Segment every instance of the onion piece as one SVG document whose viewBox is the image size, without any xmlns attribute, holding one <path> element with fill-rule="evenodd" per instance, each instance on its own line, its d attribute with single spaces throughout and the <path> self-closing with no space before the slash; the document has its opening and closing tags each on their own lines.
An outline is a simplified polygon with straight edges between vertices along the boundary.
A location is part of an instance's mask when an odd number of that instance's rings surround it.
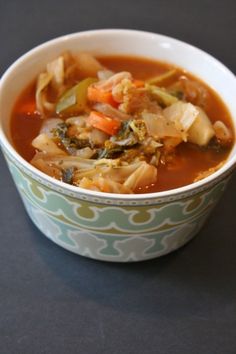
<svg viewBox="0 0 236 354">
<path fill-rule="evenodd" d="M 94 127 L 90 133 L 89 140 L 91 144 L 91 145 L 98 146 L 102 146 L 104 143 L 109 137 L 107 134 L 98 129 L 95 128 Z"/>
<path fill-rule="evenodd" d="M 143 112 L 142 116 L 145 122 L 147 128 L 148 134 L 156 139 L 160 139 L 168 137 L 178 137 L 176 138 L 182 137 L 180 133 L 176 128 L 173 122 L 167 120 L 164 116 L 151 113 Z"/>
<path fill-rule="evenodd" d="M 84 147 L 86 148 L 79 149 L 77 150 L 75 155 L 81 158 L 88 159 L 90 159 L 94 154 L 96 152 L 89 147 Z"/>
<path fill-rule="evenodd" d="M 101 70 L 97 72 L 97 76 L 99 80 L 106 80 L 108 79 L 115 74 L 113 71 L 105 69 L 106 70 Z"/>
<path fill-rule="evenodd" d="M 64 60 L 63 56 L 59 56 L 58 58 L 47 64 L 47 71 L 52 77 L 51 83 L 54 88 L 60 91 L 63 87 L 64 81 Z"/>
<path fill-rule="evenodd" d="M 208 144 L 211 139 L 215 134 L 212 124 L 205 112 L 199 107 L 196 107 L 199 113 L 194 122 L 188 131 L 188 141 L 196 144 L 200 146 L 204 146 Z"/>
<path fill-rule="evenodd" d="M 66 124 L 77 125 L 75 126 L 81 127 L 85 127 L 86 125 L 86 120 L 87 116 L 81 115 L 83 116 L 79 116 L 71 117 L 67 119 L 66 120 Z"/>
<path fill-rule="evenodd" d="M 56 129 L 58 124 L 63 123 L 63 120 L 59 118 L 49 118 L 44 120 L 40 130 L 40 134 L 46 134 L 49 138 L 53 137 L 53 129 Z"/>
<path fill-rule="evenodd" d="M 59 148 L 56 143 L 45 134 L 44 133 L 40 133 L 32 142 L 32 146 L 37 149 L 45 153 L 56 155 L 67 155 L 66 152 Z"/>
<path fill-rule="evenodd" d="M 124 183 L 141 165 L 142 167 L 144 162 L 138 161 L 140 162 L 133 163 L 129 165 L 113 167 L 111 167 L 102 173 L 103 176 L 112 180 L 120 183 Z"/>
<path fill-rule="evenodd" d="M 123 185 L 128 188 L 129 188 L 133 191 L 138 188 L 147 186 L 155 182 L 157 178 L 157 170 L 154 166 L 150 165 L 145 162 L 142 162 L 140 166 L 130 175 L 124 183 Z"/>
<path fill-rule="evenodd" d="M 215 132 L 216 138 L 220 140 L 223 144 L 227 144 L 231 142 L 232 138 L 232 136 L 231 132 L 227 126 L 221 121 L 217 121 L 213 124 L 213 128 Z"/>
<path fill-rule="evenodd" d="M 130 189 L 123 185 L 113 181 L 111 181 L 102 177 L 97 177 L 92 180 L 88 178 L 84 177 L 80 182 L 78 185 L 79 187 L 92 190 L 110 193 L 118 193 L 129 194 L 133 192 Z"/>
<path fill-rule="evenodd" d="M 36 104 L 37 110 L 42 114 L 40 115 L 44 116 L 45 110 L 53 110 L 54 105 L 47 101 L 46 97 L 45 90 L 48 86 L 50 83 L 52 79 L 52 74 L 50 74 L 46 72 L 45 72 L 43 73 L 42 73 L 38 76 L 36 88 Z"/>
<path fill-rule="evenodd" d="M 57 179 L 61 179 L 62 176 L 62 172 L 60 168 L 51 164 L 48 164 L 46 160 L 45 162 L 45 154 L 40 152 L 38 153 L 36 153 L 36 154 L 32 160 L 30 162 L 32 165 L 41 171 L 48 175 Z"/>
<path fill-rule="evenodd" d="M 79 169 L 84 169 L 93 168 L 96 160 L 81 158 L 76 156 L 72 156 L 58 155 L 57 156 L 47 153 L 49 154 L 44 154 L 43 158 L 45 162 L 49 163 L 47 164 L 52 164 L 62 169 L 72 168 L 73 167 Z"/>
<path fill-rule="evenodd" d="M 131 116 L 115 108 L 108 104 L 102 103 L 96 103 L 93 107 L 96 111 L 100 112 L 112 118 L 115 118 L 121 120 L 128 120 L 132 118 Z"/>
<path fill-rule="evenodd" d="M 176 128 L 181 132 L 182 137 L 184 141 L 188 141 L 196 144 L 200 146 L 206 145 L 214 135 L 214 131 L 211 122 L 205 112 L 199 107 L 192 105 L 194 104 L 183 102 L 178 102 L 163 110 L 163 113 L 165 117 L 174 123 Z"/>
<path fill-rule="evenodd" d="M 97 76 L 97 72 L 103 69 L 103 67 L 95 57 L 89 53 L 83 52 L 81 52 L 76 55 L 74 55 L 74 56 L 76 60 L 79 72 L 84 77 L 95 77 Z"/>
<path fill-rule="evenodd" d="M 184 141 L 187 141 L 187 132 L 196 119 L 199 114 L 199 110 L 195 106 L 190 103 L 187 103 L 179 101 L 179 102 L 175 103 L 163 110 L 163 113 L 164 117 L 171 121 L 175 124 L 176 129 L 183 133 L 182 135 Z"/>
<path fill-rule="evenodd" d="M 120 72 L 115 74 L 106 80 L 99 81 L 98 83 L 94 84 L 99 90 L 107 91 L 111 91 L 113 88 L 115 86 L 121 82 L 122 80 L 127 79 L 132 80 L 132 75 L 128 72 L 123 71 L 125 72 Z"/>
</svg>

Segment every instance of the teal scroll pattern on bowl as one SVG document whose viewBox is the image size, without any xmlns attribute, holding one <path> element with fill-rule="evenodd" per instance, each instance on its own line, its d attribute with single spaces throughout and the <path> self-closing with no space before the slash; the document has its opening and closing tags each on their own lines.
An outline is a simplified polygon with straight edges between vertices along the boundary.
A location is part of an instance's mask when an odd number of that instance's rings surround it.
<svg viewBox="0 0 236 354">
<path fill-rule="evenodd" d="M 15 163 L 7 158 L 9 168 L 27 211 L 34 224 L 51 240 L 68 250 L 81 255 L 101 260 L 122 262 L 144 260 L 154 258 L 168 253 L 182 246 L 187 242 L 198 232 L 224 190 L 227 181 L 226 177 L 219 183 L 194 195 L 170 202 L 169 201 L 145 206 L 119 206 L 105 205 L 101 203 L 93 203 L 66 195 L 58 191 L 53 190 L 35 180 L 17 167 Z"/>
</svg>

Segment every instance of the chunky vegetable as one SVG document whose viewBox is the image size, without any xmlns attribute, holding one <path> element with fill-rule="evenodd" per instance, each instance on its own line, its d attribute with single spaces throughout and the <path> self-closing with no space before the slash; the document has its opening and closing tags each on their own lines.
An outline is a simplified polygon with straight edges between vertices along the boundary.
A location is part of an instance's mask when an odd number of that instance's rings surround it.
<svg viewBox="0 0 236 354">
<path fill-rule="evenodd" d="M 91 84 L 95 82 L 97 80 L 93 78 L 88 78 L 83 80 L 64 93 L 60 99 L 59 100 L 56 106 L 56 113 L 74 113 L 72 112 L 78 113 L 86 111 L 87 105 L 87 92 Z"/>
<path fill-rule="evenodd" d="M 91 101 L 103 103 L 114 105 L 115 102 L 113 98 L 112 93 L 111 91 L 106 91 L 96 87 L 97 86 L 91 85 L 88 89 L 88 99 Z"/>
<path fill-rule="evenodd" d="M 87 120 L 90 125 L 110 135 L 115 135 L 118 131 L 120 126 L 120 122 L 117 120 L 109 117 L 99 112 L 93 111 L 91 111 L 89 116 Z"/>
</svg>

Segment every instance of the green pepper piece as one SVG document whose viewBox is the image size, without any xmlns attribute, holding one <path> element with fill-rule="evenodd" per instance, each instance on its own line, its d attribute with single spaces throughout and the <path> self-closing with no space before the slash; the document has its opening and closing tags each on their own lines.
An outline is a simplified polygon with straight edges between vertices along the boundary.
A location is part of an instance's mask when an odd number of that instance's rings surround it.
<svg viewBox="0 0 236 354">
<path fill-rule="evenodd" d="M 157 87 L 157 86 L 146 84 L 145 87 L 153 96 L 158 102 L 161 105 L 165 107 L 169 106 L 178 101 L 179 101 L 177 97 L 167 92 L 166 89 Z"/>
<path fill-rule="evenodd" d="M 86 110 L 87 102 L 87 90 L 90 85 L 97 81 L 97 79 L 95 78 L 86 78 L 68 90 L 63 94 L 59 100 L 56 105 L 56 113 L 71 113 L 75 112 L 78 113 L 82 112 Z"/>
</svg>

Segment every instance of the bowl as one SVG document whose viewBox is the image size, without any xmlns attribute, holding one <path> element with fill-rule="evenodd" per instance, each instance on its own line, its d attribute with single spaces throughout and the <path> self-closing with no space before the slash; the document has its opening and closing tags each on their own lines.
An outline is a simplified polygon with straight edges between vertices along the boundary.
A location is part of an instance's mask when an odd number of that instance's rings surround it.
<svg viewBox="0 0 236 354">
<path fill-rule="evenodd" d="M 0 143 L 11 174 L 30 218 L 43 234 L 57 244 L 77 254 L 105 261 L 126 262 L 145 260 L 161 256 L 181 247 L 197 234 L 221 196 L 231 175 L 236 162 L 236 148 L 235 145 L 226 163 L 215 173 L 200 181 L 180 188 L 157 193 L 124 195 L 95 192 L 65 184 L 44 174 L 25 161 L 14 149 L 9 131 L 9 120 L 14 103 L 21 92 L 45 67 L 46 63 L 66 50 L 76 51 L 80 50 L 99 55 L 117 54 L 142 56 L 168 62 L 184 68 L 201 79 L 217 91 L 227 106 L 233 119 L 234 129 L 236 125 L 236 108 L 235 104 L 236 78 L 224 65 L 208 54 L 190 45 L 175 39 L 157 34 L 132 30 L 106 29 L 82 32 L 68 35 L 49 41 L 31 50 L 16 61 L 5 73 L 1 79 L 0 88 Z"/>
</svg>

